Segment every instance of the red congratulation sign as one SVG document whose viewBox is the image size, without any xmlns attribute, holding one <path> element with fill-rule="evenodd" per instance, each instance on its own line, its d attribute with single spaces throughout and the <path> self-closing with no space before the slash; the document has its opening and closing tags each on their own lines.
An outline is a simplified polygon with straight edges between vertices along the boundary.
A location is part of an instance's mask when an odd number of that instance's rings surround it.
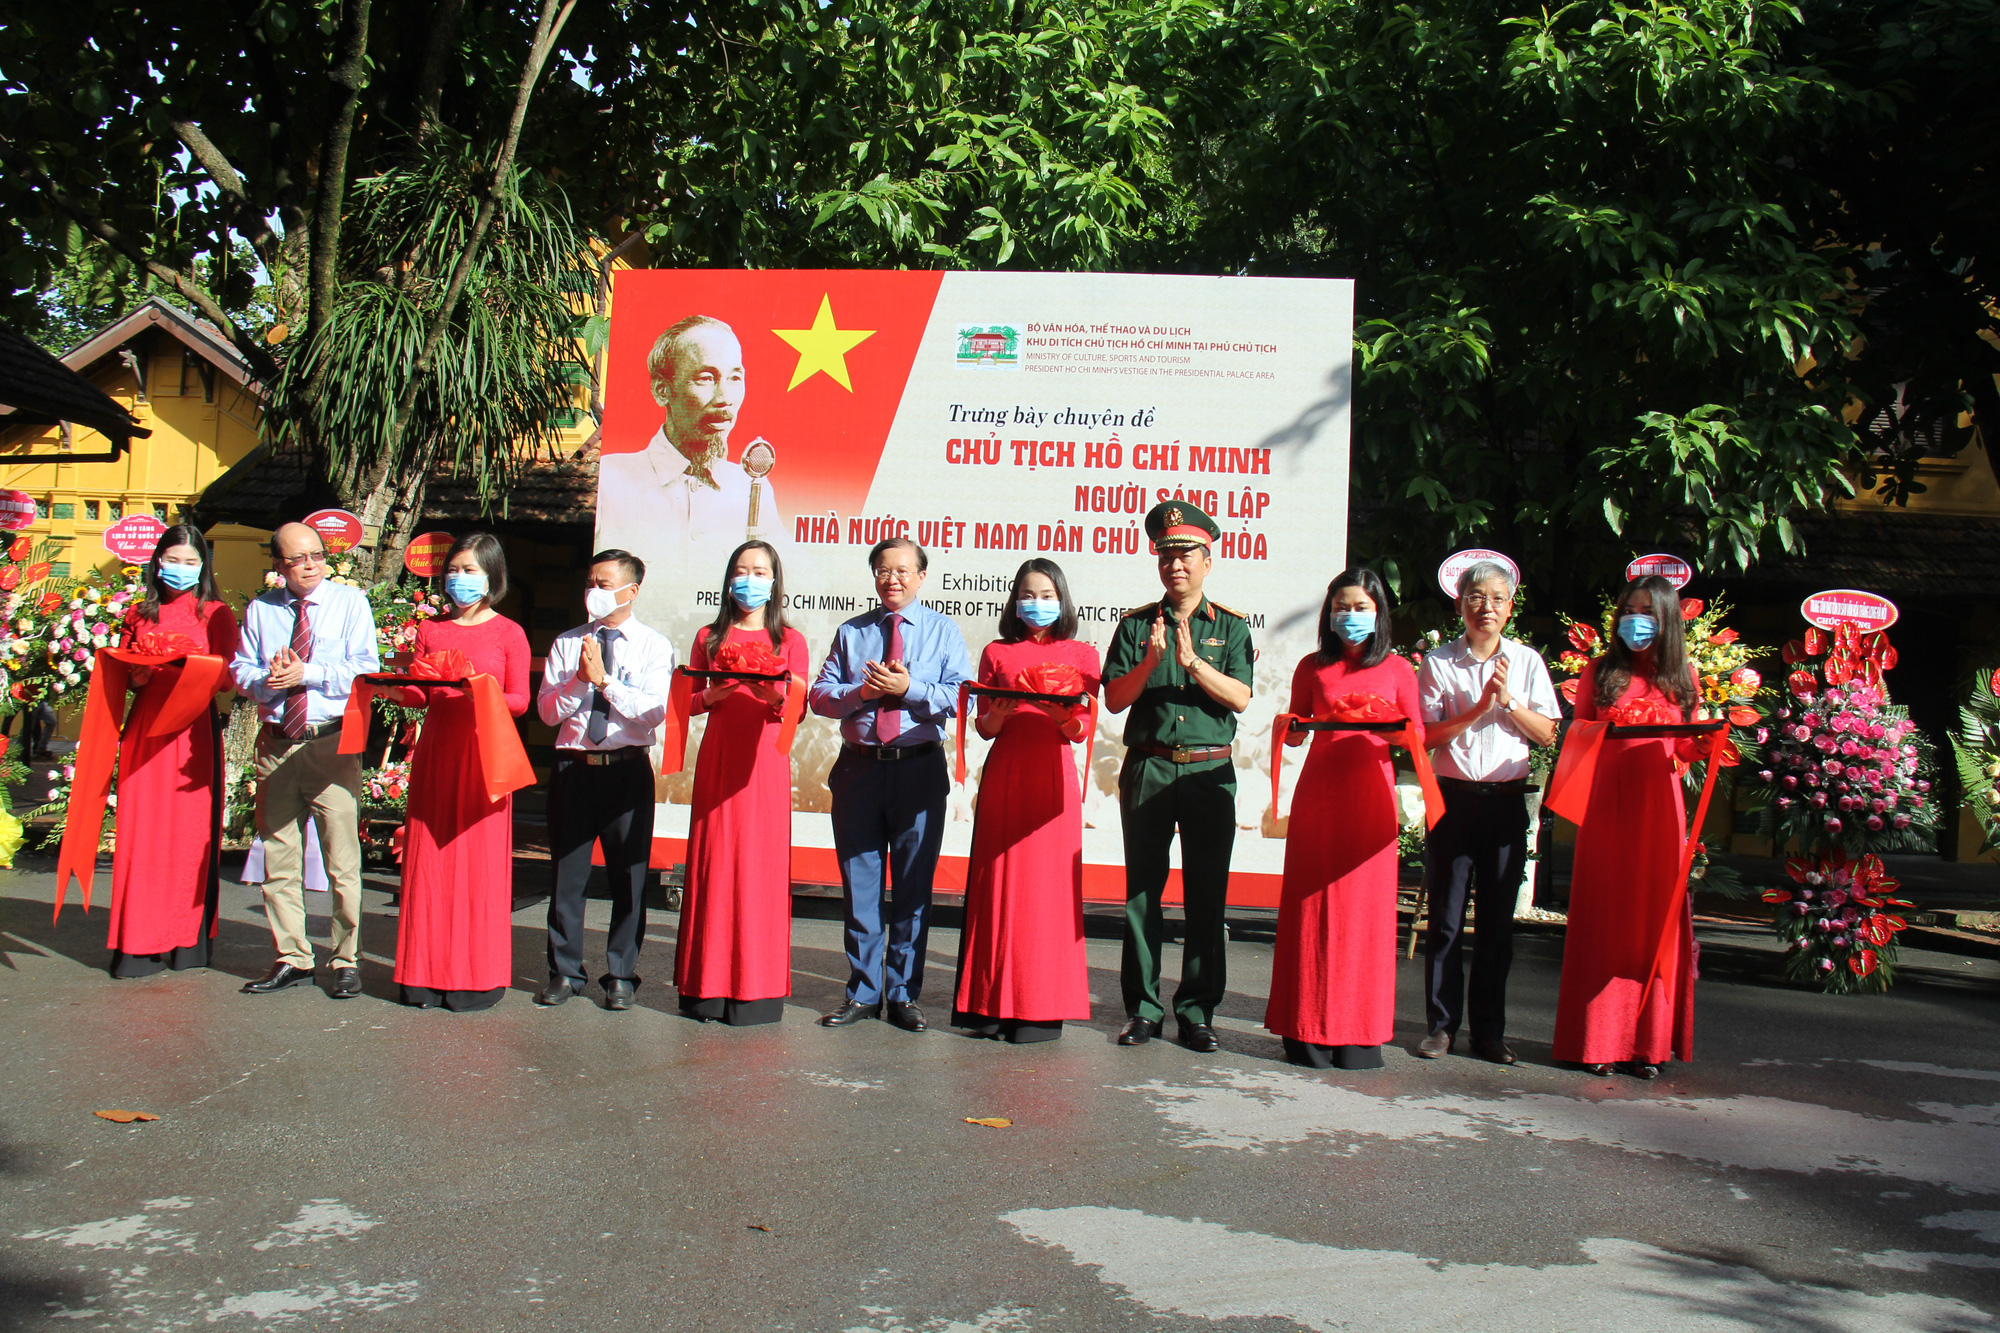
<svg viewBox="0 0 2000 1333">
<path fill-rule="evenodd" d="M 443 569 L 447 553 L 455 540 L 450 533 L 433 532 L 419 535 L 412 539 L 405 550 L 404 565 L 409 572 L 421 578 L 433 578 Z"/>
<path fill-rule="evenodd" d="M 102 542 L 106 550 L 126 564 L 141 565 L 152 558 L 161 538 L 165 534 L 167 526 L 161 519 L 148 514 L 132 514 L 113 523 L 103 532 Z"/>
<path fill-rule="evenodd" d="M 1692 578 L 1694 571 L 1688 562 L 1677 556 L 1665 553 L 1655 553 L 1638 557 L 1628 564 L 1626 575 L 1628 581 L 1650 576 L 1663 577 L 1677 589 L 1683 588 Z"/>
<path fill-rule="evenodd" d="M 358 545 L 363 537 L 363 525 L 359 517 L 343 509 L 324 509 L 308 515 L 303 521 L 319 534 L 329 556 L 337 557 Z"/>
<path fill-rule="evenodd" d="M 1520 581 L 1518 566 L 1512 559 L 1496 551 L 1482 548 L 1475 548 L 1460 551 L 1448 557 L 1438 568 L 1438 583 L 1447 596 L 1456 599 L 1458 595 L 1457 581 L 1464 571 L 1477 563 L 1491 562 L 1503 565 L 1517 586 Z"/>
<path fill-rule="evenodd" d="M 37 508 L 33 497 L 21 490 L 0 490 L 0 530 L 19 530 L 32 524 L 37 519 Z"/>
<path fill-rule="evenodd" d="M 1830 632 L 1843 623 L 1852 624 L 1859 632 L 1868 633 L 1882 631 L 1895 624 L 1899 616 L 1898 608 L 1886 598 L 1870 592 L 1848 589 L 1835 589 L 1814 594 L 1806 599 L 1801 607 L 1802 614 L 1809 623 Z"/>
</svg>

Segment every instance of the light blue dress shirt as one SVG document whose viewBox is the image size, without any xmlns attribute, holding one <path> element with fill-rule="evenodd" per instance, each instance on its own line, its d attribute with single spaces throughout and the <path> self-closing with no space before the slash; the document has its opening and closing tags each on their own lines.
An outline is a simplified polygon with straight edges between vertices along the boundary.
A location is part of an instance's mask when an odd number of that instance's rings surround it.
<svg viewBox="0 0 2000 1333">
<path fill-rule="evenodd" d="M 879 606 L 840 625 L 808 697 L 814 713 L 839 719 L 844 741 L 863 745 L 880 745 L 875 721 L 883 706 L 902 708 L 904 725 L 892 743 L 901 746 L 943 741 L 948 720 L 956 714 L 960 684 L 972 678 L 973 668 L 962 633 L 951 618 L 914 601 L 901 611 L 902 658 L 911 675 L 911 689 L 899 700 L 868 700 L 861 695 L 866 663 L 887 658 L 887 610 Z"/>
<path fill-rule="evenodd" d="M 304 669 L 308 726 L 319 726 L 342 716 L 355 676 L 380 671 L 376 627 L 366 595 L 360 589 L 325 579 L 306 596 L 308 624 L 312 637 L 312 654 Z M 290 646 L 296 615 L 296 601 L 289 589 L 279 588 L 255 598 L 245 607 L 239 648 L 230 666 L 238 689 L 258 703 L 261 720 L 281 725 L 285 691 L 273 689 L 266 682 L 274 652 Z"/>
</svg>

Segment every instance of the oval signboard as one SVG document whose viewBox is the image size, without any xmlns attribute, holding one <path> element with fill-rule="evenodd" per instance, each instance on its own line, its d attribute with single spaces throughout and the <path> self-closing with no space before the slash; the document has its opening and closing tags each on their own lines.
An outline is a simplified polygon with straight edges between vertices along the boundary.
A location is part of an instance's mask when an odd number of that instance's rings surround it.
<svg viewBox="0 0 2000 1333">
<path fill-rule="evenodd" d="M 323 509 L 308 515 L 303 521 L 320 535 L 326 551 L 330 557 L 337 557 L 359 545 L 363 534 L 363 525 L 359 517 L 343 509 Z"/>
<path fill-rule="evenodd" d="M 0 530 L 19 530 L 32 524 L 37 518 L 37 506 L 32 496 L 23 491 L 7 489 L 0 491 Z"/>
<path fill-rule="evenodd" d="M 1677 590 L 1684 587 L 1691 579 L 1694 571 L 1688 562 L 1677 556 L 1666 553 L 1654 553 L 1638 557 L 1628 564 L 1626 575 L 1628 581 L 1650 576 L 1659 576 L 1671 583 Z"/>
<path fill-rule="evenodd" d="M 434 578 L 443 568 L 454 539 L 450 533 L 434 532 L 419 535 L 413 538 L 405 549 L 404 565 L 409 572 L 421 578 Z"/>
<path fill-rule="evenodd" d="M 1896 622 L 1900 613 L 1894 603 L 1877 594 L 1854 589 L 1834 589 L 1810 595 L 1802 604 L 1801 613 L 1809 623 L 1823 630 L 1833 631 L 1842 623 L 1850 623 L 1863 633 L 1885 630 Z"/>
<path fill-rule="evenodd" d="M 123 562 L 130 565 L 142 565 L 153 557 L 158 544 L 168 527 L 161 519 L 149 514 L 133 514 L 114 522 L 103 531 L 102 542 L 106 550 Z"/>
<path fill-rule="evenodd" d="M 1454 599 L 1458 597 L 1457 582 L 1462 573 L 1475 564 L 1483 562 L 1495 562 L 1506 568 L 1517 587 L 1520 581 L 1518 566 L 1513 560 L 1499 552 L 1482 548 L 1473 548 L 1453 553 L 1438 568 L 1438 584 L 1447 596 Z"/>
</svg>

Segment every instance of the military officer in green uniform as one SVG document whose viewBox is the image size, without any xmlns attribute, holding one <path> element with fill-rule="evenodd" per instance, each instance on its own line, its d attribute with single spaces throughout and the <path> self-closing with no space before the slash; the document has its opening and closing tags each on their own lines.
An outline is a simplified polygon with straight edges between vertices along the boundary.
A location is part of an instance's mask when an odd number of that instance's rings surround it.
<svg viewBox="0 0 2000 1333">
<path fill-rule="evenodd" d="M 1126 613 L 1114 631 L 1104 662 L 1105 706 L 1112 713 L 1131 710 L 1123 738 L 1128 750 L 1119 779 L 1128 896 L 1122 970 L 1122 993 L 1129 1020 L 1119 1038 L 1120 1045 L 1142 1045 L 1161 1031 L 1160 967 L 1164 928 L 1162 897 L 1169 871 L 1169 850 L 1177 828 L 1180 834 L 1186 932 L 1182 976 L 1173 1000 L 1181 1043 L 1199 1052 L 1218 1049 L 1211 1019 L 1225 989 L 1224 902 L 1235 831 L 1235 772 L 1231 757 L 1237 717 L 1249 703 L 1254 669 L 1249 626 L 1242 614 L 1208 600 L 1202 592 L 1219 529 L 1208 514 L 1179 501 L 1157 505 L 1145 519 L 1165 597 Z"/>
</svg>

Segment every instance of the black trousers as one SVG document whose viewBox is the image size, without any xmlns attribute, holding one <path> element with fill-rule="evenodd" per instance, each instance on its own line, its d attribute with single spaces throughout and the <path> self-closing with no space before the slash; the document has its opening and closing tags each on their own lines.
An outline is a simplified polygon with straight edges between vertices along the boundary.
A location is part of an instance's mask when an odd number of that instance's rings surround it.
<svg viewBox="0 0 2000 1333">
<path fill-rule="evenodd" d="M 1480 794 L 1443 783 L 1446 811 L 1427 837 L 1425 862 L 1428 911 L 1425 970 L 1428 1031 L 1456 1033 L 1468 1015 L 1461 955 L 1468 903 L 1472 905 L 1476 929 L 1470 983 L 1470 1029 L 1473 1040 L 1503 1038 L 1506 1026 L 1506 982 L 1511 963 L 1514 909 L 1526 862 L 1527 820 L 1525 792 Z"/>
<path fill-rule="evenodd" d="M 644 892 L 654 826 L 654 780 L 647 752 L 640 748 L 621 761 L 603 765 L 586 765 L 577 751 L 558 751 L 549 789 L 548 806 L 553 884 L 548 920 L 548 959 L 550 978 L 563 977 L 580 986 L 585 979 L 582 946 L 585 904 L 593 844 L 601 845 L 611 890 L 612 912 L 606 950 L 606 980 L 620 979 L 638 983 L 637 964 L 645 926 Z"/>
</svg>

